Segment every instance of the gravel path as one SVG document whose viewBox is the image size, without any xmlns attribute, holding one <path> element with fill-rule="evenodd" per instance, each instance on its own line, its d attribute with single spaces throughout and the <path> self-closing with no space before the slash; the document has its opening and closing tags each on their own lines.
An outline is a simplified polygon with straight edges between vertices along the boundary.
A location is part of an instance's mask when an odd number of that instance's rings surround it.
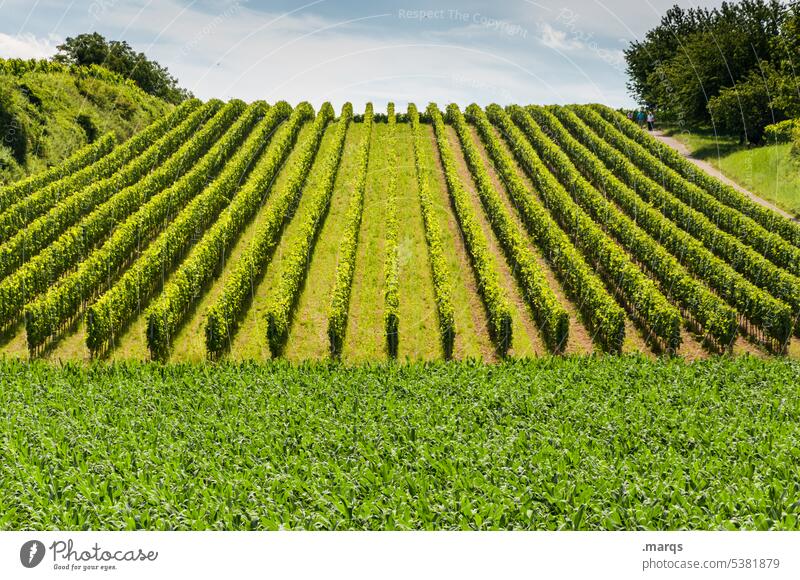
<svg viewBox="0 0 800 580">
<path fill-rule="evenodd" d="M 657 130 L 650 133 L 656 138 L 677 151 L 695 165 L 707 173 L 744 194 L 757 203 L 772 210 L 785 217 L 794 221 L 799 221 L 796 217 L 746 189 L 726 176 L 714 166 L 705 161 L 692 157 L 690 151 L 684 144 L 673 137 L 664 134 L 663 132 Z"/>
</svg>

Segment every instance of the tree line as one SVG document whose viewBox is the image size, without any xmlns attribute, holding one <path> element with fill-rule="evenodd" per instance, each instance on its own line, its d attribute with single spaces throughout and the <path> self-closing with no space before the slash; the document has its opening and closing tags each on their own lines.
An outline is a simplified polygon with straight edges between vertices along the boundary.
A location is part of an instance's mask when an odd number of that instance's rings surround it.
<svg viewBox="0 0 800 580">
<path fill-rule="evenodd" d="M 633 42 L 625 52 L 630 91 L 642 105 L 659 110 L 662 116 L 682 124 L 713 125 L 719 131 L 739 135 L 741 142 L 760 143 L 767 125 L 800 116 L 800 83 L 797 76 L 800 68 L 800 2 L 783 4 L 777 0 L 743 0 L 737 3 L 725 2 L 718 8 L 682 8 L 676 5 L 667 11 L 657 26 L 646 33 L 644 39 Z"/>
</svg>

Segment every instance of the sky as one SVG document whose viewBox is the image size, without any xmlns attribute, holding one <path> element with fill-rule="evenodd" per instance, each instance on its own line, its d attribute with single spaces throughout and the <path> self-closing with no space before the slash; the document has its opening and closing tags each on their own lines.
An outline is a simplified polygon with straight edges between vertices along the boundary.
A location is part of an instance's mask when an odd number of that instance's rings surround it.
<svg viewBox="0 0 800 580">
<path fill-rule="evenodd" d="M 401 107 L 412 101 L 423 107 L 427 102 L 477 104 L 604 102 L 615 107 L 633 104 L 627 89 L 623 49 L 658 23 L 663 13 L 678 0 L 504 0 L 500 1 L 378 0 L 359 2 L 348 0 L 186 0 L 0 0 L 0 57 L 44 58 L 52 55 L 65 38 L 94 30 L 113 40 L 123 40 L 161 64 L 200 99 L 286 100 L 293 104 L 306 100 L 317 106 L 328 99 L 337 107 L 350 100 L 358 112 L 370 100 L 380 110 L 391 100 Z M 719 4 L 679 2 L 684 7 Z"/>
</svg>

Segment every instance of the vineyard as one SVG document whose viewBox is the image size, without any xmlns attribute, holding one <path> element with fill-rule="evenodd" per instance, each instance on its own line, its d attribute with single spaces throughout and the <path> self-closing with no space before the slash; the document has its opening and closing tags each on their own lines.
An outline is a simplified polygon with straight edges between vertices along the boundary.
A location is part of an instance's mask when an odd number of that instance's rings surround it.
<svg viewBox="0 0 800 580">
<path fill-rule="evenodd" d="M 9 358 L 191 361 L 283 358 L 292 361 L 339 359 L 349 362 L 480 358 L 486 361 L 553 354 L 613 353 L 676 354 L 693 360 L 720 353 L 799 357 L 800 346 L 800 223 L 784 218 L 702 172 L 615 111 L 601 105 L 440 107 L 355 111 L 349 103 L 337 112 L 327 103 L 322 106 L 211 101 L 203 103 L 192 98 L 124 142 L 105 135 L 48 170 L 0 188 L 0 353 Z"/>
</svg>

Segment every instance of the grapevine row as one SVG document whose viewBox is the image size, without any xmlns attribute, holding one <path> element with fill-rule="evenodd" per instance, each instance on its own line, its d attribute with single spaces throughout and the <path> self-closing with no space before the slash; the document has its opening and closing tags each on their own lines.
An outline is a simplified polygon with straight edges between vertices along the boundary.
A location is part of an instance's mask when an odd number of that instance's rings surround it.
<svg viewBox="0 0 800 580">
<path fill-rule="evenodd" d="M 433 199 L 430 192 L 426 174 L 426 168 L 422 160 L 422 148 L 419 124 L 420 120 L 418 110 L 411 102 L 408 106 L 408 114 L 412 126 L 414 153 L 419 195 L 425 233 L 429 253 L 440 332 L 445 360 L 452 357 L 456 332 L 452 300 L 452 283 L 445 258 L 441 238 L 440 226 L 436 216 Z"/>
<path fill-rule="evenodd" d="M 214 142 L 241 110 L 244 104 L 233 102 L 221 110 L 206 126 L 159 169 L 142 180 L 118 193 L 88 216 L 68 229 L 51 244 L 23 264 L 0 283 L 0 325 L 8 324 L 18 317 L 26 303 L 45 290 L 63 274 L 87 256 L 95 247 L 122 220 L 135 211 L 155 193 L 169 184 L 181 167 L 188 167 L 197 154 Z"/>
<path fill-rule="evenodd" d="M 394 103 L 389 103 L 387 109 L 387 116 L 388 130 L 387 138 L 389 142 L 388 155 L 388 182 L 386 194 L 386 233 L 385 237 L 386 251 L 384 266 L 385 289 L 384 294 L 384 325 L 388 355 L 393 358 L 397 357 L 399 344 L 399 271 L 397 184 L 396 119 Z"/>
<path fill-rule="evenodd" d="M 609 108 L 601 105 L 595 105 L 594 109 L 600 113 L 605 119 L 618 127 L 626 136 L 635 140 L 691 182 L 700 187 L 726 205 L 738 210 L 753 219 L 766 229 L 779 235 L 796 246 L 800 248 L 800 224 L 785 217 L 757 203 L 741 192 L 705 173 L 675 150 L 653 138 L 623 116 Z"/>
<path fill-rule="evenodd" d="M 607 184 L 611 187 L 622 185 L 602 165 L 565 130 L 553 116 L 541 107 L 530 107 L 530 111 L 540 126 L 546 130 L 563 151 L 549 146 L 543 147 L 540 140 L 541 132 L 537 132 L 533 144 L 539 153 L 569 190 L 576 202 L 592 215 L 595 221 L 612 234 L 660 283 L 663 292 L 670 296 L 686 310 L 698 324 L 722 346 L 727 347 L 731 346 L 736 337 L 738 325 L 736 313 L 698 281 L 666 250 L 642 230 L 637 223 L 622 213 L 582 177 L 577 168 L 584 170 L 589 178 L 600 184 Z"/>
<path fill-rule="evenodd" d="M 541 206 L 532 192 L 528 191 L 517 173 L 512 160 L 503 148 L 485 112 L 474 103 L 467 108 L 467 117 L 476 126 L 487 151 L 524 223 L 529 234 L 540 248 L 545 257 L 555 270 L 567 291 L 575 300 L 588 327 L 594 332 L 596 339 L 606 350 L 617 352 L 621 350 L 625 332 L 625 313 L 608 293 L 602 283 L 545 208 Z M 506 117 L 499 117 L 511 130 L 516 129 Z M 490 107 L 490 111 L 495 115 L 501 115 L 503 109 Z M 519 156 L 525 154 L 520 148 Z"/>
<path fill-rule="evenodd" d="M 211 106 L 207 105 L 195 111 L 183 122 L 151 146 L 139 157 L 113 176 L 100 181 L 73 195 L 59 202 L 46 213 L 21 230 L 0 247 L 0 277 L 8 275 L 56 239 L 68 228 L 81 218 L 125 188 L 133 186 L 174 153 L 193 133 L 212 111 L 216 111 L 221 103 L 216 100 Z M 161 181 L 165 183 L 177 175 L 161 175 Z M 186 167 L 186 163 L 177 163 L 174 169 L 178 172 Z"/>
<path fill-rule="evenodd" d="M 172 276 L 159 296 L 147 311 L 147 339 L 152 359 L 166 359 L 170 353 L 172 340 L 207 282 L 220 270 L 226 256 L 243 230 L 252 220 L 272 190 L 273 181 L 293 144 L 303 122 L 313 117 L 313 108 L 306 102 L 297 107 L 286 129 L 278 135 L 272 145 L 263 170 L 256 172 L 202 237 Z M 276 119 L 288 116 L 291 108 L 285 102 L 280 104 Z"/>
<path fill-rule="evenodd" d="M 45 294 L 29 304 L 25 310 L 27 337 L 29 349 L 34 350 L 77 314 L 81 306 L 93 298 L 106 280 L 111 280 L 137 253 L 138 248 L 147 242 L 169 223 L 173 216 L 201 191 L 209 180 L 219 171 L 235 152 L 258 120 L 267 110 L 265 103 L 255 103 L 248 108 L 207 154 L 200 159 L 192 170 L 172 185 L 154 196 L 119 225 L 101 247 L 89 255 L 78 267 L 76 271 L 61 279 Z M 77 245 L 78 231 L 67 234 L 7 280 L 12 279 L 26 271 L 30 265 L 46 259 L 58 264 L 59 256 L 66 256 L 71 242 Z M 218 131 L 213 127 L 218 121 L 223 129 L 229 122 L 228 115 L 218 116 L 186 145 L 199 152 L 197 141 L 205 141 L 205 135 Z M 6 295 L 0 291 L 0 301 Z M 44 262 L 41 269 L 49 270 Z"/>
<path fill-rule="evenodd" d="M 728 264 L 715 256 L 698 241 L 668 219 L 650 204 L 644 201 L 618 179 L 611 179 L 613 172 L 603 173 L 601 160 L 605 148 L 610 147 L 592 132 L 569 110 L 560 109 L 557 114 L 576 136 L 594 151 L 594 156 L 588 158 L 595 167 L 596 183 L 601 184 L 606 194 L 612 197 L 616 203 L 642 227 L 677 257 L 687 267 L 755 325 L 761 327 L 765 334 L 783 344 L 791 331 L 791 309 L 751 283 Z M 615 165 L 613 169 L 621 171 L 620 166 Z"/>
<path fill-rule="evenodd" d="M 112 132 L 106 134 L 96 141 L 83 147 L 61 163 L 46 170 L 35 174 L 10 185 L 0 188 L 0 211 L 4 211 L 8 207 L 50 184 L 63 179 L 91 165 L 112 151 L 117 143 L 116 135 Z"/>
<path fill-rule="evenodd" d="M 352 104 L 346 103 L 343 108 L 334 138 L 333 148 L 324 160 L 320 180 L 304 213 L 300 218 L 300 228 L 293 246 L 289 249 L 282 266 L 276 287 L 267 299 L 266 314 L 266 333 L 271 354 L 275 357 L 281 354 L 291 326 L 293 311 L 308 269 L 318 234 L 327 214 L 344 148 L 345 138 L 352 119 Z"/>
<path fill-rule="evenodd" d="M 220 296 L 206 314 L 205 332 L 207 353 L 212 357 L 217 357 L 227 349 L 237 328 L 240 317 L 251 299 L 254 287 L 258 284 L 279 239 L 284 225 L 299 201 L 304 183 L 316 156 L 325 130 L 335 115 L 330 103 L 325 103 L 316 117 L 309 136 L 300 147 L 298 155 L 287 169 L 288 177 L 284 186 L 268 203 L 265 209 L 265 218 L 250 243 L 226 278 Z M 298 109 L 305 108 L 302 104 Z"/>
<path fill-rule="evenodd" d="M 506 137 L 518 147 L 516 151 L 549 208 L 556 218 L 570 234 L 574 242 L 599 268 L 606 276 L 609 284 L 619 289 L 625 302 L 634 316 L 644 324 L 652 334 L 661 340 L 668 349 L 677 349 L 681 341 L 681 319 L 679 311 L 669 302 L 650 279 L 646 277 L 640 269 L 571 198 L 566 191 L 550 172 L 525 138 L 525 134 L 533 140 L 544 137 L 524 110 L 517 106 L 509 108 L 510 116 L 497 107 L 491 107 L 490 117 L 502 124 Z M 512 125 L 511 118 L 524 129 L 524 133 Z M 551 141 L 547 146 L 555 148 Z"/>
<path fill-rule="evenodd" d="M 243 147 L 226 165 L 222 172 L 203 193 L 193 199 L 110 290 L 103 294 L 97 302 L 88 309 L 86 339 L 90 352 L 97 353 L 113 341 L 158 286 L 174 263 L 192 242 L 197 232 L 202 231 L 225 209 L 240 189 L 242 181 L 252 169 L 252 173 L 245 183 L 245 188 L 254 183 L 263 188 L 271 181 L 291 146 L 291 141 L 279 139 L 272 143 L 264 156 L 252 167 L 268 140 L 281 113 L 281 107 L 273 107 L 248 139 Z M 282 132 L 296 130 L 291 125 Z"/>
<path fill-rule="evenodd" d="M 523 233 L 513 221 L 492 183 L 462 114 L 456 105 L 452 104 L 447 108 L 447 114 L 459 137 L 464 155 L 490 223 L 507 256 L 527 300 L 549 347 L 557 352 L 562 350 L 566 345 L 569 329 L 569 316 L 549 286 L 546 279 L 533 254 L 527 246 Z"/>
<path fill-rule="evenodd" d="M 594 156 L 600 160 L 643 198 L 676 224 L 699 241 L 712 252 L 724 260 L 726 267 L 732 268 L 749 281 L 790 305 L 796 317 L 800 312 L 800 279 L 779 268 L 750 247 L 741 243 L 734 237 L 718 229 L 702 214 L 683 204 L 658 184 L 649 179 L 624 156 L 597 136 L 575 115 L 567 109 L 562 109 L 557 114 L 582 141 L 593 149 Z M 753 303 L 754 298 L 749 298 L 746 303 Z"/>
<path fill-rule="evenodd" d="M 431 117 L 445 177 L 453 206 L 475 274 L 478 286 L 488 317 L 489 333 L 500 356 L 505 356 L 512 345 L 512 313 L 507 294 L 500 280 L 495 261 L 492 256 L 486 239 L 471 205 L 468 194 L 457 173 L 456 163 L 448 141 L 443 118 L 435 104 L 431 103 L 428 107 L 428 113 Z"/>
<path fill-rule="evenodd" d="M 93 164 L 79 171 L 54 182 L 13 204 L 0 214 L 0 242 L 7 240 L 27 224 L 46 212 L 61 200 L 65 200 L 72 194 L 101 180 L 115 176 L 121 168 L 139 156 L 146 149 L 172 129 L 184 122 L 188 116 L 202 106 L 199 101 L 192 99 L 185 102 L 177 108 L 168 116 L 155 122 L 133 137 Z"/>
<path fill-rule="evenodd" d="M 373 106 L 368 102 L 363 119 L 366 137 L 358 153 L 356 181 L 352 191 L 344 228 L 339 247 L 339 256 L 328 314 L 328 333 L 331 355 L 341 356 L 346 331 L 349 306 L 360 228 L 363 214 L 364 200 L 370 151 L 372 140 Z"/>
<path fill-rule="evenodd" d="M 654 180 L 662 182 L 664 187 L 689 206 L 703 213 L 722 230 L 737 237 L 744 243 L 751 246 L 774 263 L 795 275 L 800 275 L 800 248 L 794 246 L 778 235 L 766 230 L 750 218 L 727 206 L 695 185 L 687 181 L 636 142 L 629 139 L 592 109 L 587 107 L 574 107 L 575 113 L 610 144 L 623 153 Z"/>
</svg>

